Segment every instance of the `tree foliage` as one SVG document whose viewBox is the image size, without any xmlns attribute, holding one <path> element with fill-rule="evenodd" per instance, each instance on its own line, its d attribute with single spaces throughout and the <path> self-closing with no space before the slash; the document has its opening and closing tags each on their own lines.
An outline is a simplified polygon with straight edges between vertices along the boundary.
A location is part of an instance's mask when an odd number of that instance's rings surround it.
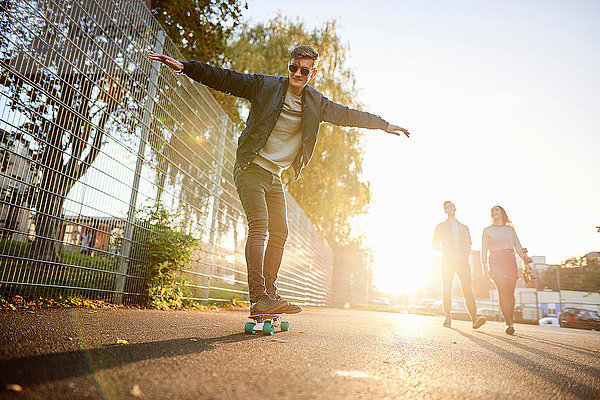
<svg viewBox="0 0 600 400">
<path fill-rule="evenodd" d="M 566 260 L 555 268 L 550 268 L 539 275 L 538 288 L 550 288 L 553 290 L 558 290 L 558 283 L 560 279 L 560 290 L 566 290 L 583 291 L 600 293 L 600 261 L 596 258 L 583 256 L 581 257 L 572 257 Z M 556 268 L 559 268 L 558 277 Z"/>
<path fill-rule="evenodd" d="M 217 65 L 229 65 L 231 60 L 228 42 L 232 37 L 234 31 L 240 23 L 243 11 L 248 8 L 246 0 L 151 0 L 152 13 L 183 56 L 183 61 L 196 60 Z M 218 92 L 212 91 L 231 119 L 239 125 L 240 119 L 237 107 L 237 102 L 229 96 Z"/>
<path fill-rule="evenodd" d="M 176 46 L 181 52 L 186 60 L 199 60 L 210 63 L 223 63 L 229 60 L 227 43 L 236 27 L 240 22 L 243 10 L 247 9 L 247 1 L 233 0 L 151 0 L 152 12 Z"/>
</svg>

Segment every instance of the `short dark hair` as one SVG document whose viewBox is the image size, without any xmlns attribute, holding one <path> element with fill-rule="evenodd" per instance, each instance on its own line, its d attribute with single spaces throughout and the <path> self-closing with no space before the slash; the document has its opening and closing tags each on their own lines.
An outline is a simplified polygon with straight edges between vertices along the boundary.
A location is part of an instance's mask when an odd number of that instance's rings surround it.
<svg viewBox="0 0 600 400">
<path fill-rule="evenodd" d="M 307 57 L 312 58 L 315 62 L 315 67 L 318 62 L 319 55 L 317 51 L 311 47 L 307 45 L 300 45 L 293 49 L 290 53 L 290 60 Z"/>
</svg>

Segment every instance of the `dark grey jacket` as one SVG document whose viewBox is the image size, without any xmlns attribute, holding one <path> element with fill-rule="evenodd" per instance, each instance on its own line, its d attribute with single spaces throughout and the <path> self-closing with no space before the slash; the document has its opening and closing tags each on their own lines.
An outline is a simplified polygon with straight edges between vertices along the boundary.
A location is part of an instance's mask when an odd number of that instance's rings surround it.
<svg viewBox="0 0 600 400">
<path fill-rule="evenodd" d="M 251 105 L 245 128 L 239 137 L 235 167 L 235 170 L 247 168 L 265 144 L 273 129 L 282 109 L 288 84 L 288 78 L 257 74 L 245 74 L 195 61 L 184 62 L 183 73 L 191 78 L 219 91 L 249 100 Z M 330 100 L 310 86 L 305 86 L 302 95 L 303 112 L 302 117 L 302 149 L 292 164 L 298 180 L 301 171 L 309 162 L 314 152 L 320 122 L 328 122 L 341 126 L 348 126 L 386 130 L 389 123 L 378 116 L 346 107 Z"/>
</svg>

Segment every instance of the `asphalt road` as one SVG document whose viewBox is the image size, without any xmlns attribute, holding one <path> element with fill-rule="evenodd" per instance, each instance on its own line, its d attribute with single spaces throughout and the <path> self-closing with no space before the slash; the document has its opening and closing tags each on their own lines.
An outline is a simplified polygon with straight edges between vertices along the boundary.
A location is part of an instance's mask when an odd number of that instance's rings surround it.
<svg viewBox="0 0 600 400">
<path fill-rule="evenodd" d="M 453 328 L 442 328 L 442 317 L 436 317 L 311 307 L 300 314 L 289 316 L 291 330 L 270 336 L 243 334 L 243 326 L 247 319 L 247 311 L 200 312 L 196 311 L 171 312 L 118 309 L 99 309 L 47 310 L 31 312 L 0 312 L 0 398 L 55 399 L 172 399 L 239 399 L 262 398 L 285 399 L 354 399 L 358 398 L 385 399 L 423 398 L 430 399 L 466 398 L 531 399 L 600 399 L 600 332 L 516 324 L 516 336 L 506 336 L 501 323 L 489 322 L 475 332 L 467 321 L 453 321 Z M 18 384 L 23 390 L 17 393 L 6 389 L 7 384 Z"/>
</svg>

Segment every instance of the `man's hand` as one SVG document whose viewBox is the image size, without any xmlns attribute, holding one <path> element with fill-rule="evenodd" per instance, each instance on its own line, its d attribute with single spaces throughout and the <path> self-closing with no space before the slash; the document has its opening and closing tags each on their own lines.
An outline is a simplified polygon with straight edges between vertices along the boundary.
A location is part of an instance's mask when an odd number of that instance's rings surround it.
<svg viewBox="0 0 600 400">
<path fill-rule="evenodd" d="M 394 134 L 398 136 L 400 136 L 401 133 L 403 133 L 407 136 L 405 137 L 410 137 L 410 133 L 405 129 L 396 125 L 388 124 L 388 126 L 386 130 L 385 131 L 389 133 Z"/>
<path fill-rule="evenodd" d="M 157 61 L 162 63 L 166 65 L 172 69 L 178 72 L 182 71 L 184 67 L 182 63 L 178 61 L 171 57 L 161 54 L 156 53 L 152 51 L 150 51 L 148 55 L 151 62 L 152 61 Z"/>
</svg>

